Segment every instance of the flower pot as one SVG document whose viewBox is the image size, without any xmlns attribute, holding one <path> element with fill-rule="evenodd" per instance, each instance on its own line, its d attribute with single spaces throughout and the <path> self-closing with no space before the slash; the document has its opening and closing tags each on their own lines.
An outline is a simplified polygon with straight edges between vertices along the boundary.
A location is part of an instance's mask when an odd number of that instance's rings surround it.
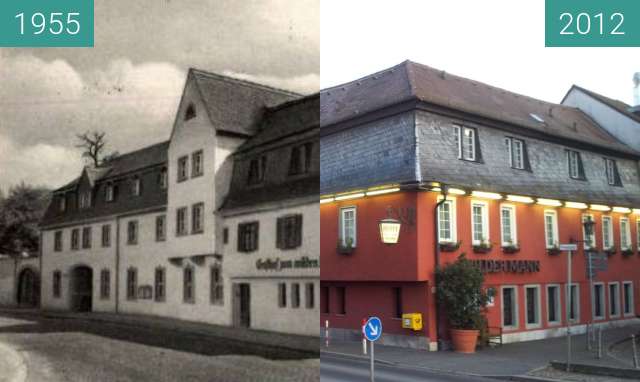
<svg viewBox="0 0 640 382">
<path fill-rule="evenodd" d="M 451 329 L 450 331 L 452 339 L 453 347 L 456 352 L 465 353 L 475 353 L 479 332 L 479 330 L 473 330 Z"/>
</svg>

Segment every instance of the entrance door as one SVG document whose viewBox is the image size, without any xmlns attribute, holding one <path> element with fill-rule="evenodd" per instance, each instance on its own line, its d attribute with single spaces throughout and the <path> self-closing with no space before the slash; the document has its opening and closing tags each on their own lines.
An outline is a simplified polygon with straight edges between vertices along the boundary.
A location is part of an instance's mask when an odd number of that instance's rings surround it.
<svg viewBox="0 0 640 382">
<path fill-rule="evenodd" d="M 28 268 L 27 268 L 20 272 L 18 283 L 18 287 L 17 302 L 19 306 L 30 307 L 34 307 L 38 305 L 40 291 L 38 277 L 34 271 Z"/>
<path fill-rule="evenodd" d="M 236 326 L 248 328 L 251 326 L 250 305 L 250 284 L 246 283 L 241 283 L 239 284 L 234 284 L 234 325 Z"/>
<path fill-rule="evenodd" d="M 79 266 L 74 269 L 72 273 L 72 292 L 71 301 L 73 310 L 79 312 L 88 312 L 92 310 L 93 283 L 92 270 L 91 268 L 84 266 Z"/>
</svg>

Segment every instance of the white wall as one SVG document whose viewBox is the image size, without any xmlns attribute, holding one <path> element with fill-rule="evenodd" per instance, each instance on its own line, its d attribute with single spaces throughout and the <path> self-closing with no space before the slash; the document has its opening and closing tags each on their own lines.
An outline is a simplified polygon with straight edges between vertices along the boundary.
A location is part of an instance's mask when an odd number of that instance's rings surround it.
<svg viewBox="0 0 640 382">
<path fill-rule="evenodd" d="M 608 131 L 619 140 L 640 152 L 640 123 L 636 122 L 628 117 L 579 90 L 574 88 L 569 93 L 562 104 L 578 108 L 594 119 L 597 123 Z"/>
</svg>

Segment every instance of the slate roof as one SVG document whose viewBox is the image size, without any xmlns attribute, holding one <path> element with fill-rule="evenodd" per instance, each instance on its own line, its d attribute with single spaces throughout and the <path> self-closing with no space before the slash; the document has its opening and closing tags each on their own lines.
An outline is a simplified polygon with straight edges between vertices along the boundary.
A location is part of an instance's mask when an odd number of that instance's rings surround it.
<svg viewBox="0 0 640 382">
<path fill-rule="evenodd" d="M 260 130 L 256 135 L 245 142 L 233 155 L 234 163 L 233 175 L 230 190 L 221 209 L 227 211 L 234 209 L 256 206 L 267 203 L 280 202 L 307 197 L 318 197 L 320 184 L 319 169 L 319 108 L 320 98 L 318 93 L 291 101 L 266 110 L 260 125 Z M 295 145 L 299 145 L 308 142 L 314 142 L 311 168 L 307 174 L 288 176 L 291 148 Z M 255 186 L 247 186 L 249 161 L 261 155 L 267 155 L 267 168 L 263 184 Z"/>
<path fill-rule="evenodd" d="M 571 89 L 567 93 L 566 97 L 574 88 L 588 95 L 633 120 L 640 123 L 640 115 L 636 114 L 631 111 L 632 107 L 624 102 L 607 97 L 577 85 L 573 85 Z"/>
<path fill-rule="evenodd" d="M 217 130 L 246 135 L 253 135 L 255 131 L 255 121 L 258 120 L 265 107 L 272 107 L 287 101 L 300 97 L 299 94 L 284 90 L 226 76 L 191 68 L 190 72 L 193 76 L 206 106 L 208 115 Z"/>
<path fill-rule="evenodd" d="M 348 83 L 330 88 L 321 91 L 321 127 L 325 128 L 371 112 L 404 102 L 414 100 L 503 122 L 534 131 L 565 139 L 598 146 L 607 149 L 636 155 L 640 154 L 622 143 L 599 126 L 588 116 L 579 109 L 540 100 L 508 91 L 476 81 L 453 75 L 431 67 L 409 61 L 406 61 L 396 66 Z M 540 116 L 545 122 L 541 123 L 532 118 L 531 113 Z"/>
</svg>

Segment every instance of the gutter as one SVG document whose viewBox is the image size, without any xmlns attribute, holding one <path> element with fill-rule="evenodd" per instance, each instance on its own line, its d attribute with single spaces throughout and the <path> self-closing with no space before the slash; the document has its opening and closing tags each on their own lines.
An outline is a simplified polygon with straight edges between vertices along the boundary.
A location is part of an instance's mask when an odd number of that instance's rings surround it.
<svg viewBox="0 0 640 382">
<path fill-rule="evenodd" d="M 119 288 L 119 279 L 120 271 L 119 273 L 120 263 L 120 218 L 119 215 L 116 219 L 115 249 L 116 253 L 115 254 L 115 313 L 119 313 L 119 295 L 120 297 Z"/>
</svg>

